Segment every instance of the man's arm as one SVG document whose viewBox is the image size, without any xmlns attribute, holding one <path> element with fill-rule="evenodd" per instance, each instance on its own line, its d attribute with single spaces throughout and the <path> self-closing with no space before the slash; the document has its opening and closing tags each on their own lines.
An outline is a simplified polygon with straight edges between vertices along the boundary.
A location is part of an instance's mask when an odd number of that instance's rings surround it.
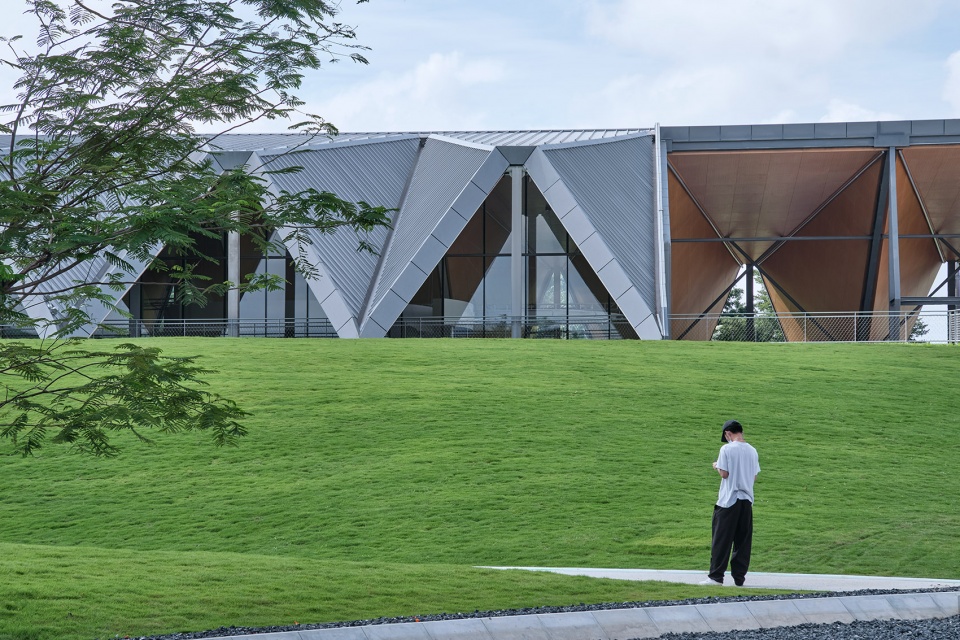
<svg viewBox="0 0 960 640">
<path fill-rule="evenodd" d="M 727 479 L 729 476 L 729 472 L 723 469 L 719 468 L 717 462 L 714 462 L 712 466 L 719 474 L 723 479 Z"/>
</svg>

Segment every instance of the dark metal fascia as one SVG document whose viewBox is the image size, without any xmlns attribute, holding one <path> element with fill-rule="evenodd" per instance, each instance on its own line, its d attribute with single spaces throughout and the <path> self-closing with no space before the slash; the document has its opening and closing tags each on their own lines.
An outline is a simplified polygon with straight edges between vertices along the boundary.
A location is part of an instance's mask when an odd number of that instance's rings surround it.
<svg viewBox="0 0 960 640">
<path fill-rule="evenodd" d="M 731 151 L 813 149 L 850 148 L 854 147 L 867 148 L 875 148 L 875 137 L 861 137 L 856 138 L 791 139 L 781 140 L 705 141 L 688 142 L 670 139 L 672 153 L 688 151 Z"/>
</svg>

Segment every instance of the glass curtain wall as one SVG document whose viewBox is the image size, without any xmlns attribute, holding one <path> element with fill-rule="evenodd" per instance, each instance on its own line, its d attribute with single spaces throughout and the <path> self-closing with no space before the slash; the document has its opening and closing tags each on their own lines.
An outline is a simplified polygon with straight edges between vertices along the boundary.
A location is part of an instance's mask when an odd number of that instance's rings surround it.
<svg viewBox="0 0 960 640">
<path fill-rule="evenodd" d="M 271 248 L 265 255 L 258 245 L 249 238 L 241 237 L 240 254 L 240 273 L 242 281 L 252 274 L 268 274 L 281 277 L 285 282 L 282 288 L 274 290 L 259 290 L 244 292 L 239 300 L 240 335 L 274 337 L 336 336 L 305 278 L 296 271 L 292 258 L 288 252 L 282 249 Z M 270 241 L 277 243 L 279 238 L 275 233 Z"/>
<path fill-rule="evenodd" d="M 123 300 L 139 325 L 139 332 L 145 335 L 223 335 L 227 316 L 226 295 L 208 293 L 204 302 L 184 299 L 178 280 L 170 275 L 176 271 L 187 269 L 208 279 L 195 282 L 200 287 L 227 280 L 226 236 L 214 238 L 197 236 L 195 253 L 183 254 L 164 249 L 134 286 L 139 291 L 128 293 Z M 252 274 L 274 274 L 287 281 L 283 288 L 272 291 L 260 290 L 243 293 L 240 299 L 240 335 L 285 336 L 336 335 L 303 276 L 295 271 L 290 255 L 284 251 L 271 251 L 267 256 L 250 237 L 240 236 L 240 277 L 243 282 Z"/>
<path fill-rule="evenodd" d="M 203 303 L 196 300 L 185 299 L 182 285 L 173 274 L 188 271 L 207 279 L 194 280 L 198 287 L 204 287 L 205 283 L 222 282 L 227 279 L 226 266 L 226 244 L 224 236 L 213 237 L 196 236 L 196 251 L 186 254 L 165 248 L 139 279 L 135 287 L 139 287 L 139 307 L 134 302 L 138 299 L 129 293 L 122 299 L 133 315 L 139 319 L 142 331 L 150 335 L 183 335 L 184 323 L 191 323 L 199 333 L 210 332 L 219 336 L 220 323 L 212 323 L 208 326 L 200 321 L 209 320 L 219 320 L 225 317 L 226 307 L 225 295 L 217 294 L 207 294 Z M 207 258 L 199 258 L 200 253 Z"/>
<path fill-rule="evenodd" d="M 524 188 L 524 221 L 526 229 L 525 255 L 527 316 L 526 321 L 528 337 L 592 338 L 599 339 L 636 338 L 636 334 L 622 316 L 619 309 L 533 181 L 526 177 Z"/>
<path fill-rule="evenodd" d="M 511 282 L 511 178 L 506 174 L 478 210 L 412 300 L 388 335 L 392 337 L 432 337 L 451 336 L 510 337 L 512 287 Z M 615 304 L 532 180 L 525 176 L 523 186 L 523 215 L 522 237 L 524 269 L 522 288 L 525 302 L 524 337 L 592 338 L 635 338 L 635 333 L 623 319 Z"/>
<path fill-rule="evenodd" d="M 510 257 L 511 227 L 511 177 L 504 176 L 468 223 L 407 307 L 389 335 L 393 337 L 421 336 L 426 337 L 454 336 L 508 337 L 510 333 L 509 316 L 511 312 Z"/>
</svg>

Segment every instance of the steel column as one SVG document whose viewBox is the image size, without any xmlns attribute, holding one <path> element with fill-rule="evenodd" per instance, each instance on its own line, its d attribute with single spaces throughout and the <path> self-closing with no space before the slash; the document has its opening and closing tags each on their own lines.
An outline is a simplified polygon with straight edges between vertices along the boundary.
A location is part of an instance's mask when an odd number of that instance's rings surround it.
<svg viewBox="0 0 960 640">
<path fill-rule="evenodd" d="M 232 231 L 227 233 L 227 275 L 231 285 L 227 292 L 226 300 L 227 330 L 227 337 L 239 337 L 239 301 L 240 297 L 238 288 L 240 283 L 240 234 Z"/>
<path fill-rule="evenodd" d="M 896 166 L 896 147 L 890 147 L 887 156 L 887 169 L 889 173 L 888 188 L 888 226 L 889 230 L 888 247 L 888 293 L 889 309 L 891 313 L 889 340 L 900 339 L 900 328 L 898 319 L 894 314 L 899 315 L 901 308 L 901 299 L 898 218 Z"/>
<path fill-rule="evenodd" d="M 755 322 L 754 316 L 755 312 L 754 289 L 754 269 L 753 264 L 746 265 L 746 310 L 748 315 L 747 322 L 747 341 L 752 342 L 756 341 Z"/>
<path fill-rule="evenodd" d="M 511 313 L 512 317 L 511 328 L 511 338 L 522 338 L 522 320 L 524 312 L 523 297 L 523 229 L 522 224 L 523 202 L 523 186 L 524 170 L 522 166 L 510 166 L 509 171 L 511 178 L 512 195 L 511 202 Z"/>
<path fill-rule="evenodd" d="M 952 297 L 957 296 L 960 291 L 960 261 L 954 260 L 950 260 L 947 264 L 947 278 L 948 296 Z M 956 318 L 958 305 L 948 305 L 947 326 L 948 324 L 948 342 L 954 345 L 958 340 L 958 329 L 960 329 L 960 319 Z"/>
<path fill-rule="evenodd" d="M 950 260 L 947 264 L 947 297 L 957 297 L 960 289 L 960 263 L 956 260 Z M 948 310 L 952 311 L 957 309 L 957 305 L 948 305 Z"/>
<path fill-rule="evenodd" d="M 667 145 L 662 144 L 659 122 L 657 123 L 655 136 L 656 170 L 658 245 L 656 249 L 659 264 L 656 270 L 656 276 L 658 287 L 659 312 L 661 316 L 661 329 L 664 339 L 670 339 L 671 335 L 670 313 L 671 309 L 671 241 L 668 182 L 664 168 L 668 166 Z"/>
</svg>

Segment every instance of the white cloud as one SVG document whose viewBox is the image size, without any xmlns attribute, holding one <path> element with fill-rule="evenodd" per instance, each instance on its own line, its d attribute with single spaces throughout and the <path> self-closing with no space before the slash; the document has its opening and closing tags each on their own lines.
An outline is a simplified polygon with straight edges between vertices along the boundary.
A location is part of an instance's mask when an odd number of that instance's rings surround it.
<svg viewBox="0 0 960 640">
<path fill-rule="evenodd" d="M 942 0 L 914 0 L 906 12 L 902 0 L 723 0 L 689 0 L 670 2 L 659 0 L 595 0 L 588 14 L 588 27 L 593 34 L 609 40 L 622 48 L 641 51 L 669 60 L 699 60 L 736 59 L 753 56 L 790 62 L 799 61 L 823 62 L 834 58 L 849 48 L 886 42 L 931 20 Z"/>
<path fill-rule="evenodd" d="M 630 59 L 632 67 L 643 70 L 608 81 L 605 90 L 610 102 L 627 101 L 635 113 L 648 113 L 665 124 L 776 123 L 803 120 L 856 120 L 901 117 L 891 111 L 903 108 L 904 101 L 876 88 L 913 81 L 915 88 L 940 81 L 920 57 L 912 64 L 899 64 L 904 55 L 893 52 L 929 29 L 943 6 L 943 0 L 916 0 L 906 11 L 902 0 L 684 0 L 591 0 L 586 13 L 586 28 L 599 45 L 610 48 L 609 57 Z M 957 64 L 956 105 L 960 111 L 960 60 Z M 883 111 L 869 105 L 886 105 Z"/>
<path fill-rule="evenodd" d="M 484 89 L 500 81 L 505 75 L 503 64 L 496 60 L 487 58 L 469 60 L 457 51 L 444 54 L 434 53 L 414 68 L 398 75 L 383 75 L 372 81 L 354 86 L 316 104 L 320 112 L 344 131 L 379 130 L 414 130 L 479 127 L 484 118 L 482 93 Z"/>
<path fill-rule="evenodd" d="M 744 89 L 744 80 L 736 70 L 724 67 L 705 67 L 684 69 L 652 76 L 641 74 L 618 77 L 607 83 L 597 95 L 586 94 L 575 97 L 578 126 L 651 126 L 658 120 L 663 124 L 700 124 L 699 120 L 704 112 L 716 113 L 733 104 Z"/>
<path fill-rule="evenodd" d="M 902 115 L 894 112 L 873 110 L 839 99 L 833 99 L 828 102 L 826 113 L 820 119 L 821 122 L 863 122 L 887 120 L 900 120 L 905 119 Z"/>
<path fill-rule="evenodd" d="M 954 116 L 960 115 L 960 51 L 956 51 L 947 58 L 945 65 L 947 69 L 947 77 L 943 89 L 943 99 L 949 104 L 952 109 Z"/>
</svg>

